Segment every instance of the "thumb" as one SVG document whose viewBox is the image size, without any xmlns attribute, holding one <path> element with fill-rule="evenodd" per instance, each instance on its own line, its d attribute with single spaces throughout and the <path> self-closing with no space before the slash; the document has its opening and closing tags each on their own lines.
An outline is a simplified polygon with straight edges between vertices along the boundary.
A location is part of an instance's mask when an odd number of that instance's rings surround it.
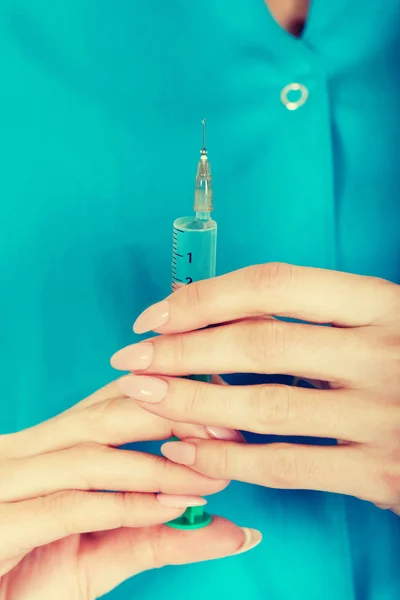
<svg viewBox="0 0 400 600">
<path fill-rule="evenodd" d="M 191 531 L 173 529 L 163 525 L 141 528 L 125 528 L 93 534 L 85 540 L 81 548 L 82 565 L 87 581 L 87 588 L 91 594 L 91 600 L 107 593 L 127 579 L 144 571 L 169 565 L 179 565 L 216 559 L 242 553 L 252 549 L 260 543 L 262 538 L 261 533 L 254 529 L 241 528 L 226 520 L 216 516 L 210 525 L 202 529 Z"/>
</svg>

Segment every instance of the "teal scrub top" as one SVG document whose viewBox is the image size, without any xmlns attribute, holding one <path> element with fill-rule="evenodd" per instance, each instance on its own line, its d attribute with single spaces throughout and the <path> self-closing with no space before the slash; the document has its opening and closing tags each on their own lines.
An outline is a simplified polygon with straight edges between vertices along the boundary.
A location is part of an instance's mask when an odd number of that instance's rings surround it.
<svg viewBox="0 0 400 600">
<path fill-rule="evenodd" d="M 277 25 L 262 0 L 135 0 L 2 0 L 0 11 L 0 127 L 1 253 L 0 336 L 1 433 L 28 427 L 65 409 L 116 376 L 107 361 L 113 352 L 134 340 L 130 326 L 140 311 L 170 292 L 172 220 L 191 212 L 195 169 L 200 147 L 200 120 L 207 116 L 209 153 L 214 175 L 215 217 L 219 224 L 218 273 L 265 261 L 281 261 L 380 276 L 400 283 L 399 188 L 400 3 L 396 0 L 377 1 L 313 0 L 303 38 L 293 38 Z M 264 533 L 264 543 L 249 554 L 210 563 L 152 571 L 129 580 L 107 596 L 112 600 L 152 600 L 156 597 L 197 600 L 239 597 L 254 600 L 397 600 L 400 596 L 400 520 L 393 514 L 352 498 L 306 491 L 279 491 L 234 482 L 226 491 L 210 499 L 211 510 Z M 309 95 L 302 106 L 291 112 L 281 101 L 281 91 L 290 83 L 302 83 Z"/>
</svg>

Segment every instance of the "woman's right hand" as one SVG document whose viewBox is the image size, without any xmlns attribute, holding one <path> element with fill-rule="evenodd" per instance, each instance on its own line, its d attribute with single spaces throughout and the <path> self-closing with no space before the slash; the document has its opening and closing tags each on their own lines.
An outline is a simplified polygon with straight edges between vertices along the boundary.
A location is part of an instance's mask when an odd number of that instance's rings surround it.
<svg viewBox="0 0 400 600">
<path fill-rule="evenodd" d="M 186 507 L 200 501 L 199 496 L 214 493 L 226 487 L 226 482 L 212 480 L 160 457 L 116 448 L 130 442 L 181 437 L 208 437 L 204 427 L 173 423 L 144 411 L 136 402 L 123 396 L 114 382 L 60 415 L 35 427 L 17 433 L 0 436 L 0 600 L 41 600 L 66 599 L 93 600 L 105 594 L 126 579 L 140 572 L 168 564 L 181 564 L 223 557 L 250 549 L 260 541 L 261 535 L 254 530 L 242 529 L 223 519 L 215 518 L 210 526 L 196 531 L 181 531 L 165 527 L 164 523 L 181 515 Z"/>
</svg>

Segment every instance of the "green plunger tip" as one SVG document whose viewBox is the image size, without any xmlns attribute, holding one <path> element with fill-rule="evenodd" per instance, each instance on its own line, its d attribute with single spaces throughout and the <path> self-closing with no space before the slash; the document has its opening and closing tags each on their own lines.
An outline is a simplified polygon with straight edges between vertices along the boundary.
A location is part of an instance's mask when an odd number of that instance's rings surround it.
<svg viewBox="0 0 400 600">
<path fill-rule="evenodd" d="M 184 530 L 193 530 L 202 528 L 208 526 L 212 520 L 212 516 L 207 513 L 202 506 L 198 507 L 189 507 L 182 516 L 172 521 L 166 523 L 167 526 L 172 528 Z"/>
<path fill-rule="evenodd" d="M 202 528 L 208 526 L 212 520 L 212 516 L 205 511 L 203 506 L 199 506 L 197 507 L 190 507 L 186 510 L 184 514 L 177 518 L 172 521 L 166 523 L 167 526 L 172 528 L 184 530 L 193 530 Z M 180 441 L 178 437 L 173 437 L 168 441 Z"/>
</svg>

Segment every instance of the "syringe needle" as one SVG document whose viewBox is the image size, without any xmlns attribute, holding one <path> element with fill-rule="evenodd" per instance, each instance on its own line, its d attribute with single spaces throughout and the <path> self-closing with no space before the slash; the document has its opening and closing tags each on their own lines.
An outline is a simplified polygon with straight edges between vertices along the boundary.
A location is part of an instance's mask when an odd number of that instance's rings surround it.
<svg viewBox="0 0 400 600">
<path fill-rule="evenodd" d="M 202 121 L 202 148 L 201 153 L 203 154 L 207 154 L 206 145 L 206 121 L 205 117 Z"/>
</svg>

